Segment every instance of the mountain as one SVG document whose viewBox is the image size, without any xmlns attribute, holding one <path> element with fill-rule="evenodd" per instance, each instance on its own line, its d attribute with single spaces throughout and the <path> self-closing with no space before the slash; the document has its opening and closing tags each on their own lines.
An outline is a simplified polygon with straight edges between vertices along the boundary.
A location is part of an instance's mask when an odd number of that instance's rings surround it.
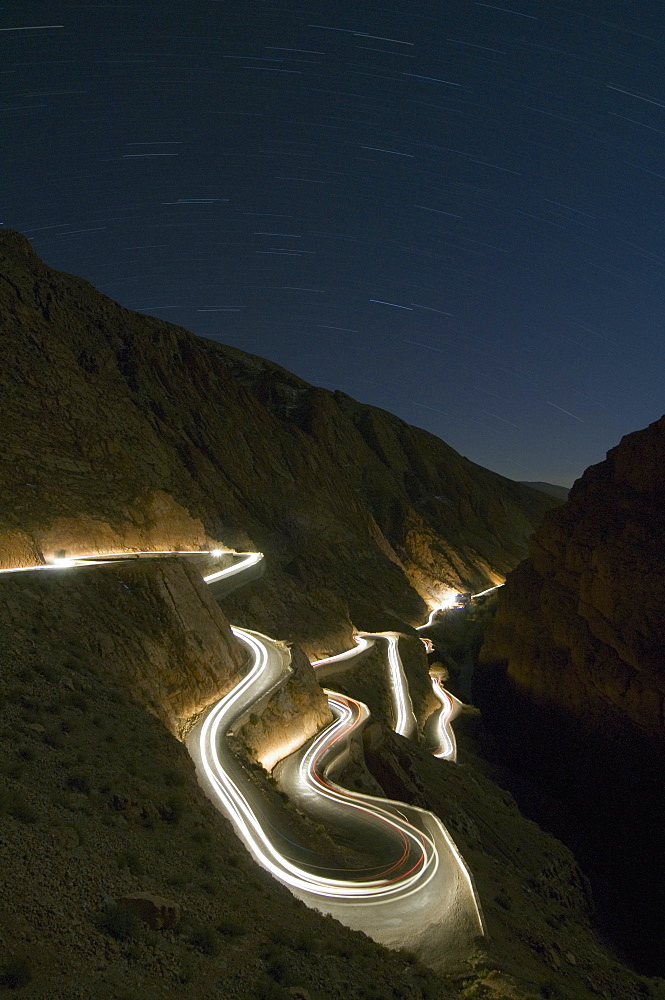
<svg viewBox="0 0 665 1000">
<path fill-rule="evenodd" d="M 238 595 L 229 606 L 235 621 L 301 642 L 312 652 L 342 648 L 352 629 L 404 621 L 418 625 L 442 593 L 450 589 L 479 590 L 498 582 L 526 554 L 525 541 L 554 501 L 471 463 L 436 437 L 378 409 L 309 384 L 267 360 L 196 337 L 182 328 L 124 309 L 83 280 L 48 269 L 20 233 L 0 232 L 0 321 L 2 325 L 0 384 L 4 406 L 0 437 L 0 531 L 3 566 L 34 563 L 57 552 L 103 551 L 120 548 L 195 548 L 210 542 L 269 553 L 266 580 Z"/>
<path fill-rule="evenodd" d="M 434 810 L 454 837 L 477 888 L 489 933 L 462 956 L 442 951 L 435 929 L 431 949 L 392 951 L 301 904 L 254 861 L 198 785 L 193 762 L 182 743 L 200 711 L 234 687 L 247 662 L 227 620 L 263 629 L 282 640 L 300 639 L 310 652 L 351 646 L 352 625 L 407 630 L 398 640 L 419 720 L 434 705 L 424 648 L 406 623 L 420 623 L 443 589 L 479 589 L 502 578 L 526 552 L 526 537 L 556 500 L 474 466 L 435 437 L 340 394 L 314 388 L 270 362 L 195 337 L 187 331 L 123 309 L 81 280 L 49 270 L 16 232 L 0 234 L 1 391 L 0 562 L 2 568 L 38 566 L 48 557 L 122 549 L 261 548 L 267 553 L 267 575 L 217 602 L 201 580 L 209 557 L 160 557 L 36 572 L 0 573 L 0 986 L 30 1000 L 165 1000 L 233 997 L 239 1000 L 448 1000 L 459 997 L 635 1000 L 664 993 L 622 965 L 596 932 L 586 880 L 570 850 L 520 815 L 513 797 L 498 784 L 506 775 L 477 756 L 479 716 L 470 708 L 456 720 L 459 764 L 435 758 L 428 749 L 389 731 L 392 685 L 378 651 L 342 678 L 350 693 L 371 702 L 372 722 L 342 758 L 341 784 Z M 370 843 L 355 844 L 307 816 L 264 768 L 281 747 L 303 742 L 329 718 L 329 705 L 302 650 L 284 645 L 293 667 L 285 684 L 269 691 L 229 740 L 247 782 L 286 840 L 335 871 L 374 865 Z"/>
<path fill-rule="evenodd" d="M 525 485 L 563 501 L 567 499 L 569 492 L 568 488 L 553 484 L 542 482 L 530 482 L 522 481 L 520 485 Z"/>
<path fill-rule="evenodd" d="M 484 642 L 474 680 L 474 696 L 506 748 L 562 798 L 567 830 L 596 868 L 597 884 L 608 905 L 608 914 L 639 961 L 663 972 L 660 931 L 665 880 L 665 842 L 659 805 L 665 772 L 665 545 L 665 420 L 664 416 L 646 428 L 625 436 L 601 463 L 588 469 L 572 488 L 567 502 L 548 513 L 528 544 L 530 556 L 511 573 L 499 596 L 497 614 Z M 626 913 L 640 913 L 639 921 L 626 921 Z"/>
</svg>

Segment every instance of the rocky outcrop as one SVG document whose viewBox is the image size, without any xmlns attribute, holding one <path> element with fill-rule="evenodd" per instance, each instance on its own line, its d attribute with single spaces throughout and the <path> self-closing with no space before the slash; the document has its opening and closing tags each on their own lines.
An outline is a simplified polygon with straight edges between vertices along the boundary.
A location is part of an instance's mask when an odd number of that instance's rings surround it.
<svg viewBox="0 0 665 1000">
<path fill-rule="evenodd" d="M 297 749 L 311 736 L 333 720 L 327 698 L 317 681 L 309 660 L 299 646 L 291 644 L 288 650 L 291 671 L 287 681 L 279 686 L 267 699 L 254 708 L 239 730 L 238 734 L 254 758 L 268 770 L 272 769 L 276 762 Z"/>
<path fill-rule="evenodd" d="M 606 461 L 587 470 L 571 491 L 568 503 L 549 513 L 529 543 L 530 557 L 510 575 L 501 593 L 495 620 L 479 656 L 483 673 L 501 666 L 515 685 L 537 701 L 561 707 L 610 737 L 612 725 L 637 730 L 665 752 L 663 705 L 665 694 L 665 552 L 661 542 L 665 532 L 665 416 L 644 430 L 627 436 L 607 456 Z"/>
<path fill-rule="evenodd" d="M 511 574 L 499 597 L 496 617 L 487 634 L 474 677 L 474 699 L 499 737 L 499 746 L 512 765 L 539 781 L 562 805 L 544 817 L 550 827 L 576 845 L 609 925 L 638 966 L 662 974 L 662 898 L 665 891 L 664 840 L 659 806 L 665 774 L 665 731 L 663 716 L 665 689 L 665 428 L 665 416 L 642 431 L 625 436 L 601 464 L 589 468 L 572 489 L 566 504 L 548 514 L 530 542 L 530 557 Z M 626 913 L 640 913 L 640 920 L 626 920 Z"/>
<path fill-rule="evenodd" d="M 127 896 L 121 896 L 116 899 L 116 904 L 135 915 L 135 917 L 152 930 L 170 930 L 177 926 L 181 913 L 180 903 L 148 893 L 135 893 Z"/>
<path fill-rule="evenodd" d="M 381 411 L 307 383 L 266 360 L 197 337 L 176 326 L 122 308 L 83 280 L 49 270 L 19 233 L 0 232 L 0 386 L 4 415 L 0 431 L 0 562 L 6 566 L 38 561 L 64 548 L 69 554 L 112 549 L 193 548 L 216 541 L 233 548 L 261 550 L 269 556 L 265 580 L 233 597 L 233 614 L 236 621 L 303 643 L 311 653 L 378 613 L 417 625 L 444 590 L 482 588 L 500 580 L 525 555 L 525 540 L 554 500 L 472 464 L 435 437 Z"/>
<path fill-rule="evenodd" d="M 71 687 L 78 662 L 91 662 L 98 672 L 112 678 L 178 736 L 189 719 L 234 686 L 245 668 L 245 653 L 236 640 L 218 604 L 212 598 L 198 571 L 184 559 L 167 558 L 66 569 L 0 574 L 0 614 L 4 653 L 20 660 L 24 647 L 37 641 L 53 663 L 65 657 L 60 683 Z"/>
</svg>

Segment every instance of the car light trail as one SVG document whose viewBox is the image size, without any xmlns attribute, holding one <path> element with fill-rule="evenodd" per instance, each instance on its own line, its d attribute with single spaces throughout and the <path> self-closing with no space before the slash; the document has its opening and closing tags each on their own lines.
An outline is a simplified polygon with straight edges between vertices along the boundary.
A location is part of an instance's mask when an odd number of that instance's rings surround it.
<svg viewBox="0 0 665 1000">
<path fill-rule="evenodd" d="M 258 552 L 250 552 L 233 554 L 243 557 L 241 561 L 234 565 L 203 577 L 205 583 L 210 584 L 222 578 L 227 578 L 242 572 L 248 568 L 262 561 L 264 557 L 262 553 Z M 214 550 L 213 555 L 219 550 Z"/>
<path fill-rule="evenodd" d="M 220 758 L 220 738 L 246 711 L 248 705 L 264 693 L 263 675 L 268 673 L 269 654 L 267 637 L 233 627 L 234 634 L 249 647 L 253 659 L 249 672 L 233 690 L 218 702 L 205 718 L 198 735 L 198 749 L 202 766 L 211 787 L 254 857 L 272 874 L 292 888 L 322 897 L 381 903 L 405 896 L 426 885 L 438 870 L 439 856 L 431 836 L 415 827 L 402 816 L 402 809 L 389 802 L 345 790 L 329 782 L 319 768 L 327 751 L 349 735 L 366 717 L 367 709 L 360 703 L 332 694 L 337 719 L 315 739 L 307 752 L 302 767 L 302 779 L 319 794 L 385 825 L 409 842 L 410 870 L 391 878 L 376 878 L 365 880 L 331 878 L 295 864 L 279 851 L 272 841 L 240 785 Z M 272 678 L 268 676 L 267 685 L 272 685 Z"/>
<path fill-rule="evenodd" d="M 398 637 L 388 637 L 388 660 L 390 671 L 390 682 L 396 716 L 394 730 L 398 734 L 412 739 L 417 737 L 417 723 L 402 662 L 398 650 Z"/>
<path fill-rule="evenodd" d="M 438 746 L 431 751 L 435 757 L 456 762 L 457 752 L 455 735 L 450 723 L 459 712 L 462 706 L 461 702 L 446 690 L 443 686 L 441 677 L 434 673 L 430 673 L 434 693 L 441 703 L 441 708 L 438 712 L 437 725 Z"/>
<path fill-rule="evenodd" d="M 353 658 L 373 645 L 373 639 L 371 642 L 368 638 L 358 635 L 354 635 L 354 640 L 357 646 L 341 653 L 312 662 L 312 667 L 317 669 Z"/>
<path fill-rule="evenodd" d="M 436 928 L 439 944 L 449 940 L 452 955 L 469 946 L 475 937 L 486 932 L 471 875 L 445 827 L 435 815 L 413 806 L 348 790 L 332 782 L 330 772 L 348 758 L 352 738 L 356 738 L 370 713 L 365 704 L 335 692 L 326 692 L 335 721 L 288 759 L 297 762 L 299 786 L 335 811 L 335 819 L 347 826 L 362 823 L 364 837 L 369 829 L 376 835 L 377 823 L 384 832 L 382 856 L 375 868 L 328 874 L 321 868 L 298 863 L 281 852 L 276 842 L 284 839 L 263 815 L 265 802 L 251 803 L 256 793 L 225 739 L 231 727 L 245 718 L 255 704 L 279 688 L 291 670 L 285 648 L 262 635 L 233 627 L 234 635 L 249 648 L 251 660 L 247 674 L 200 719 L 187 740 L 207 789 L 229 817 L 255 859 L 309 905 L 331 913 L 351 926 L 365 931 L 391 947 L 402 947 L 407 937 L 402 921 L 410 923 L 409 940 L 423 940 L 429 952 L 431 932 Z M 317 662 L 316 666 L 324 668 L 366 652 L 377 638 L 386 638 L 397 731 L 415 731 L 415 719 L 395 636 L 355 636 L 355 649 Z M 225 552 L 196 550 L 188 552 L 162 551 L 126 552 L 56 558 L 46 565 L 0 571 L 61 570 L 123 560 L 181 555 L 218 557 Z M 230 553 L 241 561 L 203 578 L 208 584 L 250 570 L 264 559 L 261 553 Z M 389 845 L 398 844 L 397 857 Z"/>
<path fill-rule="evenodd" d="M 353 637 L 358 646 L 333 656 L 312 662 L 312 665 L 322 678 L 335 671 L 336 665 L 356 657 L 380 639 L 385 640 L 388 644 L 388 674 L 394 714 L 394 731 L 408 738 L 415 738 L 417 734 L 417 724 L 406 678 L 398 649 L 398 638 L 393 636 L 383 636 L 379 634 L 364 633 Z"/>
</svg>

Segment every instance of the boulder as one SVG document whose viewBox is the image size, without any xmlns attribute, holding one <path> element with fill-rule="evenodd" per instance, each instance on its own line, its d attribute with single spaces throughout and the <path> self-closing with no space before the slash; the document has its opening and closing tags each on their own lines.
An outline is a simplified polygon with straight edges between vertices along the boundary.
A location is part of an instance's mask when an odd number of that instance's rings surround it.
<svg viewBox="0 0 665 1000">
<path fill-rule="evenodd" d="M 181 909 L 178 903 L 150 893 L 136 893 L 128 896 L 116 897 L 115 902 L 131 911 L 140 921 L 153 930 L 166 930 L 174 928 L 177 924 L 180 918 Z"/>
</svg>

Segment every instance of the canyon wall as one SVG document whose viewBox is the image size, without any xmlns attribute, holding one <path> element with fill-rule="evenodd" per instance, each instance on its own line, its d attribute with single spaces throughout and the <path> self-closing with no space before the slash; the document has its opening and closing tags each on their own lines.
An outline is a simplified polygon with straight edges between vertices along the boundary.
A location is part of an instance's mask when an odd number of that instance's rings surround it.
<svg viewBox="0 0 665 1000">
<path fill-rule="evenodd" d="M 643 430 L 626 436 L 601 464 L 589 468 L 572 489 L 567 503 L 548 513 L 529 543 L 530 556 L 509 577 L 499 596 L 496 617 L 487 634 L 474 677 L 474 697 L 495 737 L 502 759 L 537 782 L 544 794 L 533 815 L 573 845 L 591 879 L 605 924 L 634 963 L 643 970 L 663 974 L 662 924 L 665 889 L 665 842 L 660 804 L 665 773 L 665 728 L 663 724 L 665 676 L 665 416 Z"/>
<path fill-rule="evenodd" d="M 625 436 L 604 462 L 588 469 L 571 491 L 568 503 L 548 513 L 529 543 L 530 556 L 509 577 L 499 597 L 497 613 L 481 652 L 478 683 L 492 670 L 504 671 L 513 684 L 536 701 L 565 709 L 605 736 L 627 729 L 642 735 L 665 752 L 663 702 L 665 695 L 665 491 L 665 416 L 644 430 Z"/>
<path fill-rule="evenodd" d="M 0 440 L 0 565 L 34 564 L 64 549 L 69 554 L 113 549 L 194 548 L 217 543 L 239 549 L 261 549 L 268 556 L 265 580 L 233 597 L 233 620 L 304 644 L 311 653 L 341 648 L 353 625 L 381 612 L 399 620 L 419 624 L 440 595 L 451 588 L 480 589 L 500 580 L 525 555 L 525 538 L 556 501 L 472 464 L 434 436 L 346 396 L 312 386 L 269 361 L 196 337 L 182 328 L 124 309 L 80 279 L 50 270 L 17 232 L 0 232 L 0 387 L 4 404 Z"/>
</svg>

